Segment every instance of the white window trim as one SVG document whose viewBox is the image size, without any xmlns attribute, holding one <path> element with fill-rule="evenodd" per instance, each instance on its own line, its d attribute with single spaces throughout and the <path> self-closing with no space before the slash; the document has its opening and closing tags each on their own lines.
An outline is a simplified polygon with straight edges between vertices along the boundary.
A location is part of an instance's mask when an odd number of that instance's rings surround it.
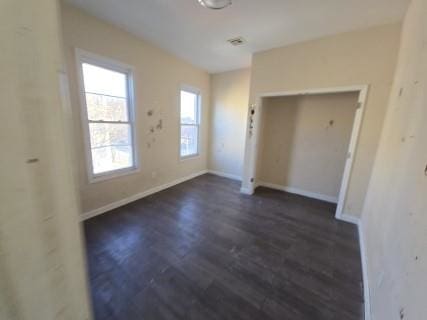
<svg viewBox="0 0 427 320">
<path fill-rule="evenodd" d="M 136 117 L 134 87 L 133 67 L 118 61 L 76 48 L 75 51 L 80 101 L 81 109 L 81 118 L 83 131 L 85 150 L 86 168 L 89 183 L 94 183 L 111 179 L 135 173 L 140 171 L 139 162 L 139 154 L 138 145 L 136 137 Z M 85 94 L 84 81 L 82 66 L 83 62 L 122 73 L 127 74 L 128 106 L 129 123 L 131 124 L 131 129 L 133 156 L 133 167 L 115 170 L 97 174 L 93 173 L 92 157 L 90 141 L 89 124 Z"/>
<path fill-rule="evenodd" d="M 202 124 L 201 120 L 202 120 L 201 113 L 202 115 L 202 99 L 201 90 L 195 87 L 187 85 L 181 85 L 179 89 L 179 93 L 178 97 L 179 101 L 179 122 L 178 153 L 180 161 L 190 160 L 191 159 L 198 158 L 200 155 L 200 131 Z M 197 153 L 185 156 L 181 156 L 181 136 L 182 132 L 181 113 L 181 91 L 184 91 L 196 94 L 197 96 L 197 128 L 198 126 L 197 135 Z"/>
</svg>

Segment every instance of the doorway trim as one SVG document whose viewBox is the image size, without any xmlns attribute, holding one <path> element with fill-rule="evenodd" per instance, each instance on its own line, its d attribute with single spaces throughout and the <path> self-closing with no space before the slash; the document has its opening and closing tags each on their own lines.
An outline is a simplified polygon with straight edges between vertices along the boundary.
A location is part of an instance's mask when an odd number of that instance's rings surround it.
<svg viewBox="0 0 427 320">
<path fill-rule="evenodd" d="M 260 120 L 260 113 L 263 103 L 263 99 L 267 98 L 276 97 L 297 96 L 323 94 L 331 94 L 357 92 L 359 93 L 358 104 L 356 111 L 351 134 L 346 162 L 344 170 L 340 189 L 335 217 L 340 220 L 345 220 L 354 223 L 352 217 L 346 216 L 343 212 L 345 202 L 347 198 L 349 183 L 353 166 L 354 158 L 356 154 L 359 137 L 368 95 L 369 85 L 356 85 L 352 86 L 330 87 L 329 88 L 311 89 L 295 91 L 291 91 L 269 92 L 258 95 L 256 100 L 256 104 L 250 107 L 256 109 L 255 119 L 253 123 L 254 127 L 252 138 L 249 133 L 249 128 L 247 129 L 246 142 L 246 146 L 248 153 L 249 161 L 245 161 L 248 167 L 243 171 L 246 173 L 243 179 L 241 192 L 248 194 L 253 194 L 256 184 L 252 177 L 256 177 L 256 160 L 259 152 Z"/>
</svg>

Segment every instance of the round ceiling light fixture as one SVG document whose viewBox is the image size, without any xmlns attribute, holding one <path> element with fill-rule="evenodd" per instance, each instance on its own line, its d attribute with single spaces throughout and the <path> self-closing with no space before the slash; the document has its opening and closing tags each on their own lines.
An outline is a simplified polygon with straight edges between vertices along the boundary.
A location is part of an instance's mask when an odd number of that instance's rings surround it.
<svg viewBox="0 0 427 320">
<path fill-rule="evenodd" d="M 203 6 L 207 8 L 214 9 L 216 10 L 225 8 L 232 4 L 232 0 L 198 0 L 199 3 Z"/>
</svg>

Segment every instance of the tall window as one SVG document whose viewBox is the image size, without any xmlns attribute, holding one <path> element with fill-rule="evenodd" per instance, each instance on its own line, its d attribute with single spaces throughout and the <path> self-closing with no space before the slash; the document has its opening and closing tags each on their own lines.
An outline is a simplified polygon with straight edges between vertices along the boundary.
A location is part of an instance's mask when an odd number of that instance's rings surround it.
<svg viewBox="0 0 427 320">
<path fill-rule="evenodd" d="M 191 90 L 183 89 L 180 94 L 180 157 L 183 158 L 192 157 L 198 155 L 199 151 L 199 137 L 200 115 L 200 102 L 201 98 L 199 92 Z"/>
<path fill-rule="evenodd" d="M 80 65 L 82 73 L 84 104 L 86 141 L 88 157 L 89 176 L 93 179 L 109 177 L 136 170 L 136 164 L 134 136 L 134 125 L 132 81 L 130 69 L 109 61 L 105 61 L 101 58 L 94 57 L 89 54 L 80 54 Z"/>
</svg>

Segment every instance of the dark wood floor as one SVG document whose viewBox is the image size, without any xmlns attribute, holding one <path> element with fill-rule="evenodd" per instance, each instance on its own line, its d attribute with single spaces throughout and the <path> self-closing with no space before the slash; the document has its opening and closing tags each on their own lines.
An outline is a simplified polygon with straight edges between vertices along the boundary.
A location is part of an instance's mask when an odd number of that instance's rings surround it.
<svg viewBox="0 0 427 320">
<path fill-rule="evenodd" d="M 92 299 L 96 320 L 222 319 L 297 320 L 344 320 L 363 319 L 363 304 L 361 270 L 357 231 L 355 226 L 334 220 L 333 215 L 335 207 L 327 203 L 264 188 L 257 189 L 255 196 L 246 196 L 239 193 L 239 182 L 210 175 L 204 175 L 85 222 L 85 227 Z"/>
</svg>

